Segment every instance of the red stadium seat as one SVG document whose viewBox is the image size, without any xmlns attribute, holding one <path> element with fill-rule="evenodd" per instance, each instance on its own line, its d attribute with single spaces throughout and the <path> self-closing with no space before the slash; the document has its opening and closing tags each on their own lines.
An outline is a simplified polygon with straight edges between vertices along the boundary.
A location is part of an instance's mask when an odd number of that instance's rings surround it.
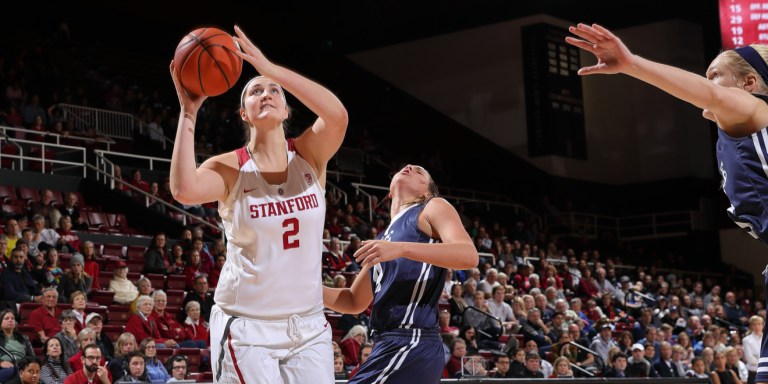
<svg viewBox="0 0 768 384">
<path fill-rule="evenodd" d="M 186 275 L 180 275 L 172 274 L 167 276 L 166 281 L 166 285 L 165 289 L 170 290 L 186 290 Z"/>
<path fill-rule="evenodd" d="M 34 188 L 24 187 L 19 187 L 18 192 L 19 200 L 25 201 L 28 204 L 40 202 L 40 198 L 38 190 Z"/>
<path fill-rule="evenodd" d="M 102 332 L 108 339 L 114 343 L 123 332 L 124 334 L 124 325 L 105 324 L 102 328 Z"/>
<path fill-rule="evenodd" d="M 19 304 L 19 324 L 29 319 L 29 314 L 36 309 L 42 306 L 42 303 L 24 302 Z"/>
<path fill-rule="evenodd" d="M 14 187 L 9 185 L 0 185 L 0 200 L 4 203 L 11 203 L 18 200 L 18 196 Z"/>
<path fill-rule="evenodd" d="M 145 246 L 135 245 L 128 245 L 126 249 L 126 256 L 128 260 L 135 259 L 139 259 L 143 261 L 144 259 L 144 255 L 146 251 L 147 248 Z"/>
<path fill-rule="evenodd" d="M 150 280 L 152 288 L 155 289 L 164 289 L 165 283 L 165 276 L 161 274 L 148 273 L 144 276 L 146 277 Z"/>
<path fill-rule="evenodd" d="M 121 258 L 125 257 L 124 256 L 123 248 L 125 247 L 121 244 L 115 243 L 108 243 L 103 246 L 102 256 L 115 256 Z"/>
<path fill-rule="evenodd" d="M 111 306 L 114 302 L 115 292 L 106 290 L 92 290 L 90 293 L 90 300 L 100 305 Z"/>
<path fill-rule="evenodd" d="M 182 303 L 183 303 L 186 292 L 182 290 L 168 289 L 166 293 L 168 301 L 167 305 L 172 306 L 181 307 Z"/>
<path fill-rule="evenodd" d="M 108 308 L 108 323 L 111 325 L 120 325 L 125 326 L 131 314 L 130 311 L 130 306 L 124 305 L 111 304 Z"/>
</svg>

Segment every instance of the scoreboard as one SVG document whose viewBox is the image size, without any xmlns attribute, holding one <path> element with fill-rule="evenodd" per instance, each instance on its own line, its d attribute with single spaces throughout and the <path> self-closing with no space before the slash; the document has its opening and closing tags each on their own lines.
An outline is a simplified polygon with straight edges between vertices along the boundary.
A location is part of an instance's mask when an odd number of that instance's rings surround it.
<svg viewBox="0 0 768 384">
<path fill-rule="evenodd" d="M 719 11 L 722 49 L 727 50 L 755 43 L 759 43 L 768 44 L 768 0 L 764 1 L 754 0 L 719 0 Z"/>
</svg>

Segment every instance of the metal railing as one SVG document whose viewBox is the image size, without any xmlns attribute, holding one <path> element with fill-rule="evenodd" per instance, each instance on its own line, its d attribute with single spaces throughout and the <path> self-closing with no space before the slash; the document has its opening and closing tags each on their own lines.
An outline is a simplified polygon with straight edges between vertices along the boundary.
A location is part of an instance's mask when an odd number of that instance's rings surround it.
<svg viewBox="0 0 768 384">
<path fill-rule="evenodd" d="M 4 158 L 9 159 L 18 160 L 19 171 L 25 171 L 24 162 L 40 163 L 40 173 L 55 173 L 58 171 L 75 168 L 82 168 L 82 176 L 86 177 L 86 153 L 85 148 L 72 146 L 35 141 L 16 139 L 4 136 L 4 140 L 14 145 L 19 153 L 13 153 L 3 152 L 2 146 L 0 146 L 0 163 Z M 57 155 L 75 153 L 79 152 L 82 156 L 82 162 L 60 160 L 46 157 L 46 154 L 49 149 L 58 149 L 53 153 Z M 35 157 L 31 156 L 31 149 L 25 156 L 24 145 L 32 147 L 40 148 L 39 157 Z M 54 167 L 53 164 L 60 164 L 65 166 L 59 167 Z M 16 161 L 13 167 L 15 169 Z M 51 164 L 50 170 L 48 164 Z"/>
<path fill-rule="evenodd" d="M 52 138 L 56 141 L 53 144 L 61 145 L 61 141 L 64 140 L 87 143 L 98 143 L 105 144 L 107 150 L 110 150 L 112 144 L 116 143 L 115 141 L 108 137 L 91 138 L 74 135 L 64 135 L 56 133 L 43 131 L 44 132 L 21 128 L 5 126 L 0 126 L 0 132 L 6 135 L 10 138 L 13 139 L 18 136 L 18 133 L 22 133 L 24 136 L 31 135 L 40 136 L 46 138 Z M 17 135 L 11 135 L 7 132 L 15 132 Z"/>
<path fill-rule="evenodd" d="M 514 214 L 529 220 L 533 220 L 541 224 L 542 220 L 540 216 L 526 207 L 519 204 L 503 201 L 507 199 L 503 197 L 504 196 L 454 188 L 445 188 L 441 187 L 440 197 L 465 203 L 468 202 L 483 204 L 489 209 L 493 206 L 504 206 L 513 210 Z M 379 186 L 359 183 L 351 183 L 356 193 L 364 196 L 368 204 L 369 210 L 369 220 L 373 221 L 373 208 L 371 202 L 371 194 L 366 191 L 366 189 L 370 190 L 389 191 L 388 187 Z"/>
<path fill-rule="evenodd" d="M 89 107 L 80 106 L 69 104 L 59 104 L 58 106 L 63 111 L 65 119 L 73 119 L 79 125 L 92 127 L 102 134 L 113 138 L 131 140 L 134 136 L 134 132 L 138 131 L 143 134 L 145 131 L 141 126 L 140 120 L 131 114 Z"/>
</svg>

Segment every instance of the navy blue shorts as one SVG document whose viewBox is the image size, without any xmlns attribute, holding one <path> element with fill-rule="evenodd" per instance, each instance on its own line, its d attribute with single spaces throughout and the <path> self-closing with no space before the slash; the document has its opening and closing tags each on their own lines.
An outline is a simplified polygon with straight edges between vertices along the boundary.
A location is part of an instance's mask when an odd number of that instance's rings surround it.
<svg viewBox="0 0 768 384">
<path fill-rule="evenodd" d="M 374 345 L 370 355 L 349 383 L 365 383 L 410 384 L 415 383 L 426 384 L 439 383 L 445 366 L 444 350 L 438 330 L 410 329 L 396 329 L 377 335 L 374 339 Z"/>
</svg>

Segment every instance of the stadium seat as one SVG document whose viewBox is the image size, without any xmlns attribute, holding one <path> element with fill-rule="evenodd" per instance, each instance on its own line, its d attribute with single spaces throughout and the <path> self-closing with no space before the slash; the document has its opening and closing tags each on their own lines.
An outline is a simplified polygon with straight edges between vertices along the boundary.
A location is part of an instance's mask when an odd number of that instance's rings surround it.
<svg viewBox="0 0 768 384">
<path fill-rule="evenodd" d="M 28 187 L 19 187 L 18 192 L 19 200 L 25 201 L 28 204 L 36 203 L 40 201 L 39 193 L 37 189 Z"/>
<path fill-rule="evenodd" d="M 29 314 L 36 309 L 42 306 L 42 303 L 27 302 L 23 302 L 19 304 L 19 324 L 29 319 Z"/>
<path fill-rule="evenodd" d="M 146 251 L 147 248 L 145 246 L 135 245 L 128 245 L 126 249 L 126 256 L 128 260 L 135 259 L 139 259 L 143 261 L 144 259 L 144 255 Z"/>
<path fill-rule="evenodd" d="M 90 300 L 100 305 L 109 306 L 113 304 L 114 300 L 115 292 L 106 290 L 92 290 L 90 293 Z M 107 281 L 107 286 L 109 284 Z M 101 274 L 100 279 L 101 281 Z"/>
<path fill-rule="evenodd" d="M 92 231 L 101 231 L 108 226 L 108 220 L 106 215 L 104 212 L 94 211 L 88 211 L 86 217 L 88 224 L 89 228 L 88 229 Z"/>
<path fill-rule="evenodd" d="M 167 276 L 166 281 L 166 289 L 169 290 L 173 289 L 174 290 L 186 290 L 186 277 L 187 276 L 183 275 L 172 274 Z"/>
<path fill-rule="evenodd" d="M 109 318 L 108 323 L 111 325 L 120 325 L 125 326 L 130 316 L 130 306 L 124 305 L 111 304 L 108 308 L 108 316 Z"/>
<path fill-rule="evenodd" d="M 115 243 L 106 243 L 103 247 L 102 255 L 107 256 L 115 256 L 121 258 L 125 257 L 124 256 L 123 248 L 125 247 L 121 244 Z"/>
<path fill-rule="evenodd" d="M 165 276 L 161 274 L 148 273 L 144 276 L 146 277 L 150 280 L 152 288 L 156 290 L 157 289 L 164 289 L 165 283 Z"/>
<path fill-rule="evenodd" d="M 9 185 L 0 185 L 0 199 L 3 203 L 8 204 L 12 203 L 18 199 L 16 191 L 14 187 Z"/>
<path fill-rule="evenodd" d="M 102 332 L 108 339 L 114 343 L 117 339 L 124 331 L 124 325 L 105 324 L 102 328 Z"/>
<path fill-rule="evenodd" d="M 181 307 L 182 303 L 183 303 L 186 292 L 182 290 L 168 289 L 166 293 L 168 301 L 167 305 L 172 306 Z"/>
</svg>

